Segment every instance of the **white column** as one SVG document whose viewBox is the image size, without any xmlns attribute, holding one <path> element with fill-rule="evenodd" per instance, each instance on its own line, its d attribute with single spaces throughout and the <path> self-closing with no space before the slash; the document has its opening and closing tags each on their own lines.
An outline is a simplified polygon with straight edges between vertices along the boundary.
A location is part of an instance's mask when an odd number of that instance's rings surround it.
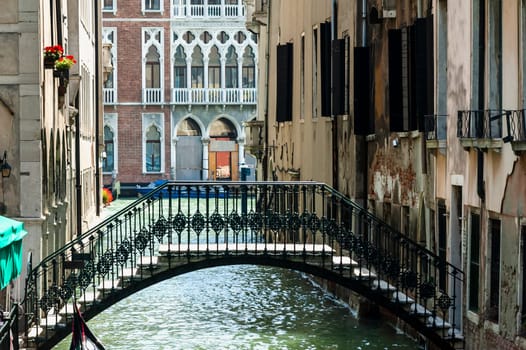
<svg viewBox="0 0 526 350">
<path fill-rule="evenodd" d="M 203 82 L 203 86 L 205 90 L 205 99 L 208 103 L 209 99 L 208 78 L 208 73 L 209 59 L 206 55 L 203 59 L 204 69 L 203 75 L 204 73 Z"/>
<path fill-rule="evenodd" d="M 186 59 L 187 67 L 187 85 L 188 101 L 186 102 L 192 102 L 191 83 L 191 69 L 192 59 L 191 55 L 192 54 L 188 55 Z"/>
<path fill-rule="evenodd" d="M 243 57 L 243 53 L 240 54 L 242 55 L 238 55 L 238 96 L 237 103 L 243 103 L 242 88 L 242 71 Z"/>
<path fill-rule="evenodd" d="M 208 152 L 209 144 L 210 140 L 208 139 L 203 138 L 202 141 L 203 148 L 202 167 L 202 180 L 208 180 L 209 166 L 209 161 Z"/>
<path fill-rule="evenodd" d="M 220 63 L 221 61 L 221 87 L 222 89 L 226 88 L 226 81 L 225 79 L 226 75 L 225 70 L 226 72 L 226 59 L 225 55 L 227 54 L 227 50 L 222 53 L 221 54 Z"/>
</svg>

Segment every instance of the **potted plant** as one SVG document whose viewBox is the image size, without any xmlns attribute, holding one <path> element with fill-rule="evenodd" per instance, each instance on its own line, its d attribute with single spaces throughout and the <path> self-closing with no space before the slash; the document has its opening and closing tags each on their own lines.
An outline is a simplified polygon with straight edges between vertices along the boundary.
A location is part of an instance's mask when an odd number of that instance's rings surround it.
<svg viewBox="0 0 526 350">
<path fill-rule="evenodd" d="M 64 51 L 61 45 L 55 45 L 53 46 L 46 46 L 44 49 L 44 68 L 47 69 L 53 69 L 55 65 L 55 63 L 61 56 L 62 58 L 63 51 Z"/>
<path fill-rule="evenodd" d="M 55 67 L 54 76 L 60 78 L 59 93 L 65 94 L 65 88 L 67 87 L 69 80 L 69 70 L 76 62 L 74 56 L 70 55 L 62 56 L 57 60 L 55 62 Z"/>
</svg>

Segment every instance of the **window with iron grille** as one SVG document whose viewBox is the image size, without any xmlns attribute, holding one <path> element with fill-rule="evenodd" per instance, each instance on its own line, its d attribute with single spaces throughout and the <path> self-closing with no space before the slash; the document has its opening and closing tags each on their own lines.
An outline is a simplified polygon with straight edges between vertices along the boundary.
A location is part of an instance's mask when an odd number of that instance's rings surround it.
<svg viewBox="0 0 526 350">
<path fill-rule="evenodd" d="M 468 309 L 475 312 L 479 312 L 479 284 L 480 262 L 480 215 L 475 213 L 471 213 L 471 228 L 469 244 L 469 278 L 468 291 L 469 289 Z"/>
<path fill-rule="evenodd" d="M 500 291 L 500 251 L 501 225 L 501 221 L 496 219 L 489 219 L 489 233 L 490 235 L 489 240 L 491 245 L 490 248 L 490 285 L 488 319 L 498 323 L 498 322 Z"/>
</svg>

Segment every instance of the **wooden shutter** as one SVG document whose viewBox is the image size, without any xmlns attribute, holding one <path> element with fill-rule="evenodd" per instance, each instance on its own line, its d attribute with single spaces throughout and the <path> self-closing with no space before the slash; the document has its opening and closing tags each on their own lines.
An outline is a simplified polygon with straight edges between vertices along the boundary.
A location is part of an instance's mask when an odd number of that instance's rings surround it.
<svg viewBox="0 0 526 350">
<path fill-rule="evenodd" d="M 345 114 L 345 84 L 346 80 L 345 73 L 345 46 L 346 44 L 345 39 L 337 39 L 332 42 L 332 85 L 333 90 L 332 99 L 332 115 L 341 115 Z"/>
<path fill-rule="evenodd" d="M 426 19 L 422 18 L 418 18 L 414 26 L 415 44 L 415 86 L 415 113 L 413 125 L 417 124 L 419 127 L 412 127 L 412 129 L 417 129 L 424 132 L 424 115 L 429 114 L 428 101 L 428 69 L 427 48 Z"/>
<path fill-rule="evenodd" d="M 320 24 L 321 34 L 320 56 L 321 72 L 321 116 L 331 116 L 331 22 L 325 22 Z"/>
<path fill-rule="evenodd" d="M 365 135 L 369 133 L 370 105 L 371 102 L 370 97 L 370 52 L 369 47 L 355 47 L 354 50 L 354 133 L 358 135 Z"/>
<path fill-rule="evenodd" d="M 403 80 L 402 71 L 402 58 L 401 54 L 402 48 L 402 44 L 401 29 L 393 29 L 388 31 L 388 47 L 389 89 L 389 103 L 390 125 L 390 131 L 403 131 L 403 91 L 402 78 Z"/>
<path fill-rule="evenodd" d="M 276 97 L 276 118 L 277 122 L 292 121 L 292 88 L 293 84 L 292 62 L 293 54 L 292 50 L 293 46 L 291 42 L 284 45 L 278 45 L 277 50 L 277 58 Z"/>
</svg>

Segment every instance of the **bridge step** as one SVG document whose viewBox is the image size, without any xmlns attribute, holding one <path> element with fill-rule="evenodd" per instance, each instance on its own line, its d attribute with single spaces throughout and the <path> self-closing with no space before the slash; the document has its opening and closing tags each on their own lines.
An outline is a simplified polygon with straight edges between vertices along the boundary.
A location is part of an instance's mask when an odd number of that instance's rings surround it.
<svg viewBox="0 0 526 350">
<path fill-rule="evenodd" d="M 358 262 L 354 261 L 354 260 L 347 256 L 333 256 L 332 260 L 333 264 L 342 267 L 347 268 L 356 267 L 359 265 Z"/>
<path fill-rule="evenodd" d="M 383 292 L 392 292 L 396 290 L 396 287 L 392 285 L 385 281 L 381 280 L 374 280 L 372 283 L 371 289 Z"/>
<path fill-rule="evenodd" d="M 136 263 L 137 267 L 144 269 L 145 268 L 157 268 L 159 264 L 159 257 L 157 256 L 141 256 L 137 261 Z"/>
<path fill-rule="evenodd" d="M 76 301 L 82 304 L 88 305 L 100 300 L 102 297 L 102 293 L 99 291 L 95 291 L 89 290 L 91 291 L 85 291 Z"/>
<path fill-rule="evenodd" d="M 251 254 L 273 254 L 302 255 L 305 253 L 319 255 L 327 255 L 332 254 L 335 250 L 328 245 L 320 244 L 306 244 L 258 243 L 221 243 L 217 244 L 195 243 L 183 244 L 159 245 L 158 251 L 160 255 L 165 255 L 179 253 L 194 255 L 209 255 L 218 254 L 223 255 L 227 252 L 231 252 L 241 256 L 242 253 Z"/>
<path fill-rule="evenodd" d="M 420 304 L 415 303 L 411 305 L 410 309 L 410 313 L 421 317 L 425 317 L 432 316 L 432 312 Z"/>
<path fill-rule="evenodd" d="M 119 279 L 112 280 L 104 280 L 95 288 L 98 290 L 104 293 L 110 292 L 116 290 L 122 290 L 121 280 L 120 279 Z"/>
<path fill-rule="evenodd" d="M 413 304 L 415 303 L 414 299 L 411 298 L 404 293 L 399 291 L 394 293 L 393 293 L 391 301 L 396 303 L 403 304 Z"/>
<path fill-rule="evenodd" d="M 353 278 L 363 280 L 367 280 L 376 279 L 377 277 L 377 275 L 373 272 L 365 268 L 354 268 L 352 272 L 353 272 Z"/>
<path fill-rule="evenodd" d="M 441 328 L 439 329 L 447 328 L 447 329 L 451 328 L 451 324 L 446 321 L 440 317 L 437 316 L 433 317 L 431 316 L 427 318 L 426 326 L 430 328 Z"/>
<path fill-rule="evenodd" d="M 447 336 L 443 337 L 447 340 L 452 341 L 463 341 L 464 339 L 464 337 L 462 333 L 459 329 L 454 328 L 450 328 L 448 331 Z"/>
</svg>

